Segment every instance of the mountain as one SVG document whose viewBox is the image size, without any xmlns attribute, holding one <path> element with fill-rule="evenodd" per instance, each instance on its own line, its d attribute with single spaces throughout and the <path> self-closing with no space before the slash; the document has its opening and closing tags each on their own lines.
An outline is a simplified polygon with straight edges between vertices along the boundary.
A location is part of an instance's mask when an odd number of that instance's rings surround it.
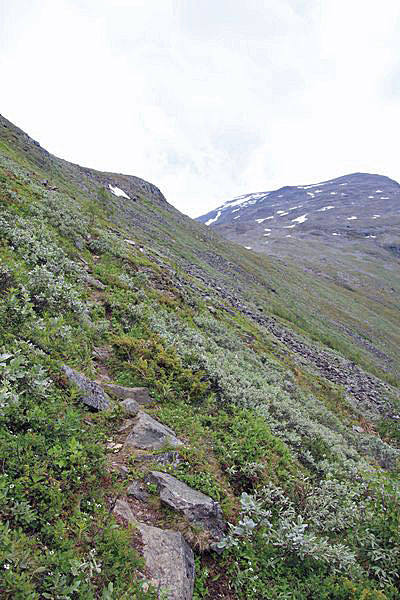
<svg viewBox="0 0 400 600">
<path fill-rule="evenodd" d="M 317 255 L 322 242 L 318 235 L 298 240 L 304 253 L 268 255 L 252 252 L 218 235 L 216 229 L 191 220 L 172 207 L 157 187 L 135 176 L 96 171 L 57 158 L 0 115 L 0 595 L 7 600 L 46 598 L 148 600 L 164 594 L 172 600 L 266 598 L 394 599 L 398 597 L 399 573 L 400 342 L 399 307 L 400 276 L 395 248 L 394 217 L 376 238 L 357 237 L 344 230 L 339 246 L 334 237 L 324 258 Z M 397 184 L 379 179 L 382 196 L 397 193 Z M 242 211 L 255 209 L 259 198 L 252 198 L 240 204 Z M 307 208 L 297 226 L 310 226 Z M 333 208 L 317 214 L 331 215 Z"/>
<path fill-rule="evenodd" d="M 196 219 L 200 222 L 212 227 L 222 235 L 256 251 L 279 255 L 289 254 L 296 255 L 298 243 L 317 240 L 335 248 L 340 248 L 349 241 L 370 240 L 367 247 L 380 247 L 400 257 L 400 248 L 398 244 L 398 234 L 400 223 L 400 185 L 387 177 L 362 173 L 356 173 L 324 182 L 308 185 L 283 187 L 275 191 L 247 194 L 226 202 L 215 210 Z"/>
</svg>

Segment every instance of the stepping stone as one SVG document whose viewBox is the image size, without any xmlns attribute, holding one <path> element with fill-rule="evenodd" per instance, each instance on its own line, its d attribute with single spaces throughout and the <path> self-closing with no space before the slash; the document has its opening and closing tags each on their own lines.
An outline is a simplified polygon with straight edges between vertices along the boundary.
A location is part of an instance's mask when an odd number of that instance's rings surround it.
<svg viewBox="0 0 400 600">
<path fill-rule="evenodd" d="M 82 393 L 81 398 L 80 398 L 83 403 L 97 410 L 101 411 L 110 408 L 111 404 L 109 397 L 106 395 L 102 386 L 95 382 L 90 380 L 70 367 L 65 365 L 61 368 L 70 383 L 78 387 Z"/>
<path fill-rule="evenodd" d="M 139 412 L 137 420 L 131 432 L 128 436 L 125 443 L 126 446 L 131 446 L 142 449 L 158 449 L 166 445 L 177 447 L 183 445 L 183 442 L 177 438 L 175 433 L 173 430 L 152 418 L 151 416 L 143 412 Z"/>
<path fill-rule="evenodd" d="M 143 554 L 148 572 L 151 578 L 151 582 L 158 591 L 160 596 L 169 600 L 191 600 L 193 595 L 194 577 L 194 556 L 192 550 L 180 533 L 170 530 L 164 530 L 137 522 L 132 511 L 126 499 L 118 499 L 113 511 L 114 515 L 122 518 L 126 521 L 136 526 L 141 535 L 143 546 Z"/>
<path fill-rule="evenodd" d="M 210 533 L 214 543 L 222 540 L 227 527 L 223 517 L 220 505 L 211 498 L 203 493 L 193 489 L 169 474 L 155 471 L 151 471 L 146 477 L 146 482 L 155 483 L 159 492 L 161 501 L 173 509 L 185 515 L 189 522 L 198 524 Z"/>
<path fill-rule="evenodd" d="M 133 399 L 140 404 L 148 404 L 153 401 L 150 396 L 147 388 L 139 387 L 125 387 L 120 385 L 114 384 L 104 383 L 102 384 L 106 391 L 108 393 L 119 400 Z"/>
</svg>

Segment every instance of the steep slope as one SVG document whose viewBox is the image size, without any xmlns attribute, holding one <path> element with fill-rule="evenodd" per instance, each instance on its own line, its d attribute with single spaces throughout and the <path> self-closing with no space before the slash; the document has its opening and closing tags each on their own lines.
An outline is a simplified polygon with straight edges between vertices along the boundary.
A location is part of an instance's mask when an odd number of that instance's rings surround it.
<svg viewBox="0 0 400 600">
<path fill-rule="evenodd" d="M 0 116 L 0 456 L 0 591 L 3 598 L 154 598 L 159 594 L 150 584 L 167 586 L 167 598 L 191 598 L 191 546 L 195 553 L 195 598 L 395 598 L 399 581 L 399 494 L 396 481 L 399 452 L 398 304 L 383 292 L 379 299 L 310 272 L 300 272 L 294 261 L 261 257 L 227 241 L 173 209 L 156 187 L 136 177 L 94 171 L 55 158 L 4 118 Z M 215 554 L 215 538 L 221 539 L 225 520 L 232 523 Z M 136 402 L 114 401 L 105 394 L 134 397 Z M 391 274 L 391 285 L 399 286 L 398 274 Z M 190 502 L 203 506 L 196 514 Z"/>
</svg>

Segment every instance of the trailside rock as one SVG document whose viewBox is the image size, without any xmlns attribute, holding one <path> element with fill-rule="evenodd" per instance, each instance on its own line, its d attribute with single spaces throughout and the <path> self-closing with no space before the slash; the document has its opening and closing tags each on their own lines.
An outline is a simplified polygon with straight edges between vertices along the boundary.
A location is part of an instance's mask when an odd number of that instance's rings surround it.
<svg viewBox="0 0 400 600">
<path fill-rule="evenodd" d="M 150 396 L 147 388 L 139 387 L 127 387 L 115 384 L 104 383 L 102 384 L 106 391 L 108 393 L 119 400 L 132 399 L 141 404 L 147 404 L 152 402 L 152 398 Z"/>
<path fill-rule="evenodd" d="M 143 546 L 143 554 L 148 572 L 151 578 L 151 582 L 159 592 L 160 596 L 164 592 L 168 600 L 191 600 L 193 595 L 194 577 L 194 558 L 192 550 L 180 533 L 143 524 L 136 521 L 133 512 L 126 499 L 118 499 L 113 510 L 114 515 L 136 526 L 141 535 Z"/>
<path fill-rule="evenodd" d="M 127 488 L 126 492 L 128 496 L 132 496 L 138 500 L 144 502 L 148 502 L 150 495 L 146 488 L 145 484 L 141 481 L 138 480 L 131 483 L 129 487 Z"/>
<path fill-rule="evenodd" d="M 152 418 L 151 416 L 143 412 L 139 412 L 137 420 L 131 432 L 128 436 L 125 443 L 126 446 L 131 446 L 142 449 L 157 449 L 163 446 L 168 445 L 176 447 L 184 444 L 183 442 L 177 438 L 173 430 Z"/>
<path fill-rule="evenodd" d="M 140 410 L 140 405 L 134 400 L 130 398 L 127 398 L 127 399 L 121 402 L 121 404 L 125 409 L 126 412 L 131 415 L 137 415 Z"/>
<path fill-rule="evenodd" d="M 90 380 L 70 367 L 63 365 L 62 370 L 70 383 L 76 385 L 82 392 L 81 401 L 87 405 L 99 411 L 108 409 L 111 405 L 110 399 L 105 393 L 102 386 L 95 382 Z"/>
<path fill-rule="evenodd" d="M 146 565 L 151 575 L 153 585 L 159 590 L 160 596 L 164 591 L 168 600 L 191 600 L 193 595 L 194 577 L 195 572 L 193 551 L 180 533 L 169 530 L 164 530 L 148 525 L 138 524 L 144 546 L 143 551 Z"/>
<path fill-rule="evenodd" d="M 134 462 L 150 462 L 157 463 L 164 466 L 169 465 L 176 467 L 181 463 L 183 459 L 182 459 L 177 451 L 171 451 L 165 452 L 159 454 L 155 454 L 139 455 L 135 457 Z"/>
<path fill-rule="evenodd" d="M 201 525 L 206 530 L 210 533 L 214 542 L 220 541 L 223 537 L 226 530 L 226 524 L 223 518 L 221 509 L 219 504 L 201 492 L 193 489 L 169 474 L 155 471 L 151 471 L 146 477 L 146 481 L 157 485 L 161 501 L 175 510 L 184 514 L 188 521 Z"/>
</svg>

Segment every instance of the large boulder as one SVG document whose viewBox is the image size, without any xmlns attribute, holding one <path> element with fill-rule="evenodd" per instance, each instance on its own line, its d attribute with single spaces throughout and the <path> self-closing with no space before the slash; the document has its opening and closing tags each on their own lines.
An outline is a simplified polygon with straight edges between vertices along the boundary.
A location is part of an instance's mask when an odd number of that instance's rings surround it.
<svg viewBox="0 0 400 600">
<path fill-rule="evenodd" d="M 156 484 L 160 497 L 161 501 L 171 508 L 184 514 L 188 521 L 199 525 L 210 533 L 211 538 L 214 544 L 220 541 L 223 537 L 226 530 L 226 523 L 223 518 L 221 507 L 218 503 L 208 496 L 190 487 L 169 474 L 155 471 L 151 471 L 146 477 L 146 481 L 152 483 Z"/>
<path fill-rule="evenodd" d="M 102 386 L 95 382 L 90 380 L 83 375 L 66 365 L 61 368 L 70 383 L 76 386 L 81 390 L 81 401 L 85 404 L 99 411 L 108 409 L 111 405 L 110 399 L 105 393 Z"/>
<path fill-rule="evenodd" d="M 105 383 L 102 384 L 105 389 L 107 393 L 119 400 L 133 399 L 140 404 L 148 404 L 152 402 L 152 398 L 150 396 L 147 388 L 139 387 L 127 387 L 115 384 Z"/>
<path fill-rule="evenodd" d="M 194 577 L 194 558 L 192 550 L 180 533 L 169 530 L 165 530 L 136 521 L 134 514 L 126 499 L 118 499 L 113 510 L 114 515 L 135 526 L 139 531 L 143 545 L 143 554 L 148 572 L 151 578 L 151 582 L 158 591 L 160 596 L 169 600 L 191 600 L 193 595 Z"/>
<path fill-rule="evenodd" d="M 164 446 L 180 446 L 184 443 L 177 438 L 175 433 L 172 429 L 157 421 L 145 412 L 139 412 L 136 422 L 127 438 L 125 443 L 127 447 L 131 446 L 142 449 L 158 449 Z"/>
</svg>

